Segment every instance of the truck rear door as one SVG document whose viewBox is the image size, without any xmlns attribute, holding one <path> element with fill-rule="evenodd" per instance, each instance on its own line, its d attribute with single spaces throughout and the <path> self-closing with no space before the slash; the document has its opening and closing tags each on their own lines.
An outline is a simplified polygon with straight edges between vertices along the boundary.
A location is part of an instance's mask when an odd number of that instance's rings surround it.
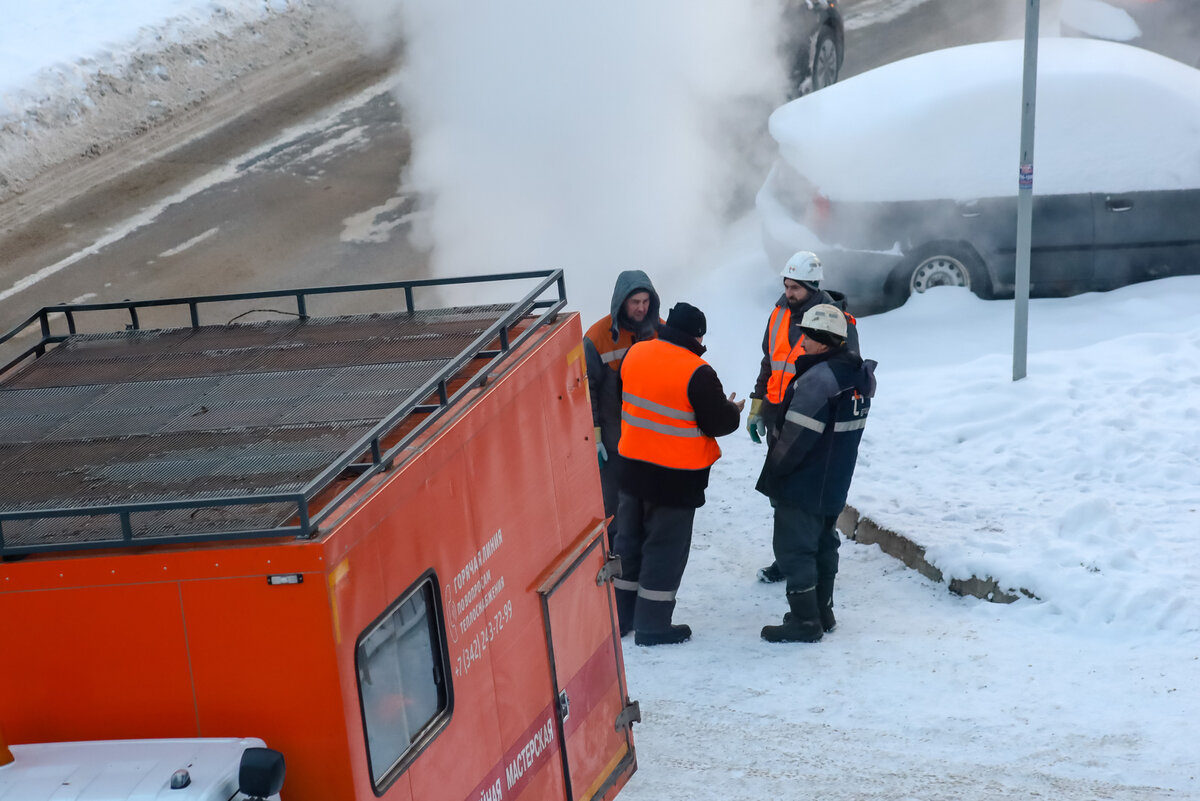
<svg viewBox="0 0 1200 801">
<path fill-rule="evenodd" d="M 569 801 L 590 801 L 613 797 L 636 769 L 636 760 L 630 731 L 632 722 L 638 719 L 637 705 L 627 699 L 606 551 L 603 524 L 581 536 L 539 586 L 558 711 L 557 725 Z"/>
</svg>

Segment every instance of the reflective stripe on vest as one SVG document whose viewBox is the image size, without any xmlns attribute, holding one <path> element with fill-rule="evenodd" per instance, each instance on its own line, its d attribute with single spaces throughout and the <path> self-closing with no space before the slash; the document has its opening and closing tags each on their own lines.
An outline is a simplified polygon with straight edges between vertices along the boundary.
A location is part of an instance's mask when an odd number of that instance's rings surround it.
<svg viewBox="0 0 1200 801">
<path fill-rule="evenodd" d="M 624 328 L 619 328 L 616 342 L 612 338 L 612 316 L 608 315 L 598 321 L 589 328 L 585 334 L 585 338 L 591 341 L 597 352 L 602 363 L 615 372 L 619 372 L 623 360 L 629 349 L 636 341 L 632 332 Z M 652 339 L 657 337 L 657 333 L 651 330 L 647 338 Z"/>
<path fill-rule="evenodd" d="M 640 342 L 628 352 L 622 367 L 622 425 L 619 449 L 621 456 L 669 468 L 698 470 L 711 466 L 721 455 L 715 439 L 704 434 L 697 425 L 694 412 L 687 395 L 687 386 L 696 369 L 706 364 L 701 358 L 685 348 L 659 340 Z"/>
<path fill-rule="evenodd" d="M 794 345 L 790 344 L 788 337 L 791 321 L 791 310 L 785 306 L 776 306 L 770 318 L 768 344 L 771 370 L 764 398 L 771 404 L 782 404 L 788 386 L 795 377 L 795 361 L 804 351 L 804 335 L 800 336 Z"/>
<path fill-rule="evenodd" d="M 618 362 L 614 369 L 619 369 L 619 362 L 624 357 L 629 348 L 625 347 L 607 352 L 600 353 L 601 362 L 612 367 L 612 362 Z"/>
</svg>

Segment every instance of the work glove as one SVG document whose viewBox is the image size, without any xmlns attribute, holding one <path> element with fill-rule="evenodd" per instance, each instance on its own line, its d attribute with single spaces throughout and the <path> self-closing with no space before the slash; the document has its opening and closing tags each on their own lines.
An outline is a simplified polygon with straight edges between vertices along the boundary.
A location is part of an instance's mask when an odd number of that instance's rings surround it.
<svg viewBox="0 0 1200 801">
<path fill-rule="evenodd" d="M 594 427 L 594 434 L 597 450 L 599 468 L 603 469 L 608 461 L 608 456 L 606 448 L 603 443 L 601 437 L 601 431 L 600 427 Z"/>
<path fill-rule="evenodd" d="M 766 424 L 761 413 L 762 398 L 752 398 L 751 405 L 747 421 L 747 430 L 753 442 L 757 444 L 761 443 L 766 434 Z"/>
</svg>

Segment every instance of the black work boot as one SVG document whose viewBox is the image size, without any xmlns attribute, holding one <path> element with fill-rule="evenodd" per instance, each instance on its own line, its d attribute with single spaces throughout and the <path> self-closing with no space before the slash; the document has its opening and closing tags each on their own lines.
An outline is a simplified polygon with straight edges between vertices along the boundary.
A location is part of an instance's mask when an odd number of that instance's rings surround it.
<svg viewBox="0 0 1200 801">
<path fill-rule="evenodd" d="M 833 598 L 834 576 L 820 578 L 816 586 L 816 595 L 819 614 L 823 631 L 827 633 L 833 630 L 837 624 L 833 611 Z"/>
<path fill-rule="evenodd" d="M 655 632 L 635 631 L 635 644 L 639 646 L 651 646 L 665 644 L 677 644 L 687 641 L 692 636 L 690 626 L 683 624 L 673 624 L 667 631 Z"/>
<path fill-rule="evenodd" d="M 816 599 L 816 588 L 797 593 L 786 593 L 791 613 L 785 616 L 783 625 L 762 627 L 761 636 L 766 641 L 775 643 L 786 642 L 817 642 L 822 638 L 823 632 Z"/>
<path fill-rule="evenodd" d="M 777 562 L 773 562 L 771 565 L 761 568 L 757 571 L 757 577 L 760 582 L 767 583 L 776 583 L 783 580 L 785 577 Z"/>
<path fill-rule="evenodd" d="M 622 638 L 633 630 L 633 623 L 637 600 L 637 591 L 615 589 L 614 594 L 618 617 L 619 633 Z"/>
</svg>

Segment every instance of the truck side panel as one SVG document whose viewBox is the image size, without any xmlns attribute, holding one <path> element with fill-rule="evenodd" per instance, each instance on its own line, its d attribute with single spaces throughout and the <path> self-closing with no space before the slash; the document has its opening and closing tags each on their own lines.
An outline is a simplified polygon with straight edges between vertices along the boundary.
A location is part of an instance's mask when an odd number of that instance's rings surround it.
<svg viewBox="0 0 1200 801">
<path fill-rule="evenodd" d="M 354 643 L 359 634 L 428 568 L 436 572 L 444 614 L 453 692 L 453 711 L 444 731 L 435 738 L 383 797 L 401 799 L 562 798 L 565 792 L 555 695 L 537 579 L 574 540 L 602 519 L 577 317 L 522 352 L 518 365 L 497 377 L 462 412 L 419 445 L 420 455 L 401 466 L 326 539 L 335 581 L 335 616 L 343 623 L 339 654 L 346 711 L 357 710 L 358 690 L 354 667 Z M 361 715 L 348 720 L 353 752 L 364 753 Z M 371 783 L 366 760 L 358 757 L 354 769 L 360 799 Z M 603 602 L 577 612 L 606 618 Z"/>
<path fill-rule="evenodd" d="M 596 613 L 597 606 L 608 606 L 612 589 L 607 585 L 597 586 L 596 576 L 605 565 L 604 532 L 598 528 L 586 538 L 586 548 L 553 583 L 541 587 L 549 617 L 554 666 L 560 701 L 564 709 L 562 737 L 567 752 L 573 799 L 593 799 L 624 783 L 620 775 L 633 765 L 632 749 L 625 731 L 615 725 L 625 706 L 625 698 L 618 671 L 617 640 L 610 620 Z"/>
<path fill-rule="evenodd" d="M 0 695 L 0 715 L 11 743 L 75 740 L 152 738 L 196 735 L 196 711 L 193 702 L 179 582 L 165 581 L 156 584 L 76 587 L 0 594 L 0 672 L 6 689 Z"/>
<path fill-rule="evenodd" d="M 0 565 L 0 674 L 8 685 L 22 690 L 0 694 L 0 715 L 13 742 L 191 737 L 260 736 L 288 758 L 288 798 L 305 798 L 304 786 L 317 790 L 316 798 L 351 798 L 350 761 L 339 694 L 324 565 L 317 545 L 284 541 L 277 544 L 167 550 L 151 553 L 105 552 L 59 559 L 34 558 Z M 271 574 L 303 577 L 299 584 L 268 584 Z"/>
<path fill-rule="evenodd" d="M 454 406 L 413 444 L 393 469 L 375 477 L 325 521 L 315 539 L 212 544 L 32 557 L 0 565 L 0 676 L 13 692 L 0 693 L 0 718 L 11 741 L 255 735 L 286 754 L 286 801 L 374 800 L 548 801 L 568 797 L 567 772 L 576 798 L 610 798 L 633 771 L 632 743 L 612 726 L 624 703 L 619 642 L 612 633 L 611 588 L 594 580 L 604 562 L 601 522 L 603 516 L 577 316 L 572 313 L 523 343 L 472 396 Z M 413 739 L 393 720 L 421 720 L 430 698 L 383 692 L 383 681 L 371 682 L 371 715 L 383 728 L 367 749 L 359 660 L 369 646 L 390 659 L 413 632 L 412 616 L 385 627 L 411 610 L 439 640 L 429 645 L 435 669 L 418 671 L 447 703 Z M 572 583 L 546 606 L 543 584 L 566 560 L 579 569 Z M 380 741 L 401 744 L 392 764 L 372 767 L 369 758 L 384 761 Z M 562 688 L 576 704 L 565 718 L 558 697 Z"/>
<path fill-rule="evenodd" d="M 201 737 L 252 732 L 286 755 L 287 763 L 286 798 L 348 798 L 352 792 L 345 723 L 340 701 L 328 600 L 322 574 L 305 575 L 301 584 L 270 585 L 263 575 L 184 583 L 182 591 Z"/>
</svg>

